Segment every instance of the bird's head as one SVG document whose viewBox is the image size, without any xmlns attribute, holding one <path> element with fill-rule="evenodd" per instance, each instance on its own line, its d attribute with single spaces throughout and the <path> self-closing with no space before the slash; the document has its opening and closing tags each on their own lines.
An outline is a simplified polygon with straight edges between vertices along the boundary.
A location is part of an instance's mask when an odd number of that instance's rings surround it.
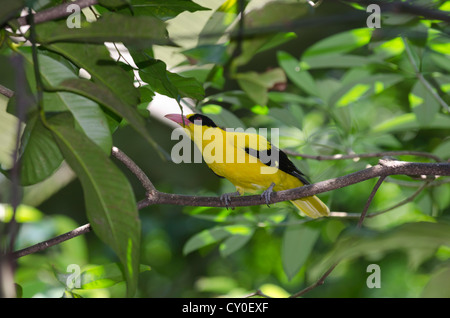
<svg viewBox="0 0 450 318">
<path fill-rule="evenodd" d="M 195 114 L 191 114 L 184 116 L 180 114 L 171 114 L 165 115 L 165 117 L 173 121 L 183 127 L 189 130 L 193 130 L 194 126 L 197 125 L 202 126 L 208 128 L 217 127 L 217 126 L 211 119 L 204 115 L 193 113 Z"/>
</svg>

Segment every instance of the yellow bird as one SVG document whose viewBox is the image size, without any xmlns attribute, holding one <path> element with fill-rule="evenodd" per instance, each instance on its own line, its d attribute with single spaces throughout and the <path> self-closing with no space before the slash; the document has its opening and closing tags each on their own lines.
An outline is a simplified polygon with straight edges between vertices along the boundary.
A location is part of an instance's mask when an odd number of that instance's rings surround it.
<svg viewBox="0 0 450 318">
<path fill-rule="evenodd" d="M 270 202 L 270 194 L 274 191 L 287 190 L 309 184 L 303 175 L 288 158 L 284 152 L 272 145 L 267 139 L 260 135 L 246 132 L 237 132 L 223 129 L 219 127 L 209 118 L 200 114 L 190 114 L 186 116 L 178 114 L 169 114 L 165 117 L 180 125 L 201 151 L 204 160 L 216 175 L 228 179 L 236 188 L 237 192 L 222 194 L 221 199 L 228 207 L 232 196 L 242 195 L 246 192 L 253 193 L 264 190 L 262 194 L 268 205 Z M 316 196 L 311 196 L 291 201 L 300 211 L 312 218 L 327 216 L 330 212 L 327 206 Z"/>
</svg>

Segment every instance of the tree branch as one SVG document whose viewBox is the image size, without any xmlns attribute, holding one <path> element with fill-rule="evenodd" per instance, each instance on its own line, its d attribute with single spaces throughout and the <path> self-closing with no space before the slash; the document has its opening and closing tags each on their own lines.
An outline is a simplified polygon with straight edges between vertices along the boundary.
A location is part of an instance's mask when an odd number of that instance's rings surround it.
<svg viewBox="0 0 450 318">
<path fill-rule="evenodd" d="M 8 98 L 12 98 L 14 95 L 14 91 L 11 90 L 4 86 L 0 85 L 0 94 L 1 94 L 7 97 Z"/>
<path fill-rule="evenodd" d="M 314 155 L 302 154 L 294 151 L 283 149 L 283 153 L 284 152 L 289 155 L 299 157 L 321 161 L 324 160 L 337 160 L 350 159 L 371 158 L 390 156 L 402 156 L 407 155 L 412 156 L 423 157 L 431 159 L 437 162 L 442 162 L 443 160 L 437 156 L 430 153 L 425 152 L 413 151 L 390 151 L 369 153 L 359 154 L 346 154 L 324 155 Z"/>
<path fill-rule="evenodd" d="M 300 297 L 307 293 L 313 289 L 323 284 L 324 284 L 325 279 L 328 277 L 338 264 L 339 263 L 336 263 L 332 265 L 316 282 L 302 290 L 290 296 L 290 298 L 295 298 Z"/>
<path fill-rule="evenodd" d="M 450 163 L 421 163 L 387 160 L 380 160 L 378 165 L 350 174 L 297 188 L 272 193 L 271 200 L 272 204 L 278 202 L 296 199 L 321 193 L 352 185 L 376 177 L 385 177 L 389 175 L 403 175 L 414 176 L 421 175 L 444 176 L 450 176 Z M 187 206 L 225 207 L 223 201 L 218 197 L 195 196 L 164 193 L 157 190 L 142 170 L 128 157 L 121 152 L 118 148 L 114 147 L 112 153 L 115 157 L 125 164 L 137 177 L 141 182 L 147 191 L 147 198 L 138 202 L 138 209 L 157 204 L 167 204 Z M 32 253 L 37 252 L 59 243 L 90 231 L 90 225 L 86 224 L 78 229 L 20 251 L 16 251 L 13 255 L 17 258 Z M 233 197 L 231 204 L 233 207 L 243 206 L 263 205 L 267 203 L 262 199 L 260 195 L 250 195 L 252 196 Z"/>
<path fill-rule="evenodd" d="M 97 4 L 98 4 L 98 0 L 78 0 L 76 1 L 64 3 L 55 7 L 50 8 L 33 14 L 34 18 L 34 23 L 37 24 L 69 16 L 72 12 L 67 10 L 67 6 L 74 4 L 78 5 L 81 9 Z M 16 19 L 20 26 L 27 25 L 27 15 Z"/>
<path fill-rule="evenodd" d="M 450 163 L 422 163 L 387 160 L 381 160 L 378 165 L 347 175 L 292 189 L 275 192 L 271 195 L 271 204 L 284 201 L 297 199 L 337 189 L 378 177 L 392 175 L 406 175 L 410 176 L 429 175 L 450 176 Z M 225 204 L 217 197 L 195 196 L 172 194 L 158 192 L 150 197 L 143 200 L 138 203 L 139 208 L 155 204 L 167 204 L 191 206 L 225 207 Z M 231 198 L 231 207 L 235 207 L 259 205 L 265 204 L 264 199 L 259 195 L 251 195 Z"/>
</svg>

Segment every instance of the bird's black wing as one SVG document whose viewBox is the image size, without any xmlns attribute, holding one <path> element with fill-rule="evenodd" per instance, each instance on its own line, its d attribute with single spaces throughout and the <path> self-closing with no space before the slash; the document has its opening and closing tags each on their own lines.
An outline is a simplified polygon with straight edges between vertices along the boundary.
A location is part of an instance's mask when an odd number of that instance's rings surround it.
<svg viewBox="0 0 450 318">
<path fill-rule="evenodd" d="M 310 184 L 306 179 L 303 173 L 297 168 L 283 151 L 272 145 L 269 149 L 263 150 L 260 151 L 252 148 L 246 148 L 244 149 L 248 154 L 257 158 L 265 165 L 273 167 L 277 167 L 284 172 L 293 176 L 300 180 L 304 185 Z"/>
</svg>

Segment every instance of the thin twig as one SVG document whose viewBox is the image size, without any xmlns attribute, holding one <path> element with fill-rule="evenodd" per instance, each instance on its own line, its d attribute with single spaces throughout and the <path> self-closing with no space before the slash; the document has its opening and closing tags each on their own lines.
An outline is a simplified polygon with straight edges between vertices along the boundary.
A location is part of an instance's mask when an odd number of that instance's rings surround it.
<svg viewBox="0 0 450 318">
<path fill-rule="evenodd" d="M 12 253 L 12 257 L 16 259 L 27 255 L 41 251 L 47 248 L 63 242 L 81 235 L 91 231 L 91 227 L 89 223 L 79 227 L 71 231 L 58 236 L 51 239 L 47 240 L 26 248 L 16 251 Z"/>
<path fill-rule="evenodd" d="M 386 177 L 387 176 L 380 176 L 372 191 L 369 196 L 359 220 L 357 226 L 359 228 L 361 227 L 367 213 L 367 211 L 377 191 Z"/>
<path fill-rule="evenodd" d="M 242 297 L 245 298 L 250 298 L 256 296 L 260 296 L 266 298 L 272 298 L 272 297 L 265 294 L 260 290 L 258 289 L 257 291 L 244 296 Z"/>
<path fill-rule="evenodd" d="M 393 206 L 380 211 L 376 211 L 371 213 L 366 216 L 366 218 L 371 218 L 387 212 L 397 208 L 408 203 L 413 201 L 430 183 L 431 182 L 426 182 L 421 185 L 421 187 L 416 190 L 412 195 L 396 204 Z"/>
<path fill-rule="evenodd" d="M 12 98 L 14 95 L 14 91 L 11 90 L 6 87 L 5 87 L 1 85 L 0 86 L 0 94 L 1 94 L 7 97 L 8 98 Z"/>
<path fill-rule="evenodd" d="M 316 282 L 302 290 L 290 296 L 290 298 L 295 298 L 300 297 L 307 293 L 313 289 L 319 286 L 324 284 L 326 278 L 328 277 L 338 264 L 339 263 L 336 263 L 332 265 Z"/>
<path fill-rule="evenodd" d="M 119 149 L 117 147 L 113 147 L 112 150 L 112 155 L 116 158 L 120 160 L 139 180 L 146 191 L 147 194 L 157 191 L 155 187 L 145 173 L 141 170 L 139 166 L 124 153 Z"/>
</svg>

